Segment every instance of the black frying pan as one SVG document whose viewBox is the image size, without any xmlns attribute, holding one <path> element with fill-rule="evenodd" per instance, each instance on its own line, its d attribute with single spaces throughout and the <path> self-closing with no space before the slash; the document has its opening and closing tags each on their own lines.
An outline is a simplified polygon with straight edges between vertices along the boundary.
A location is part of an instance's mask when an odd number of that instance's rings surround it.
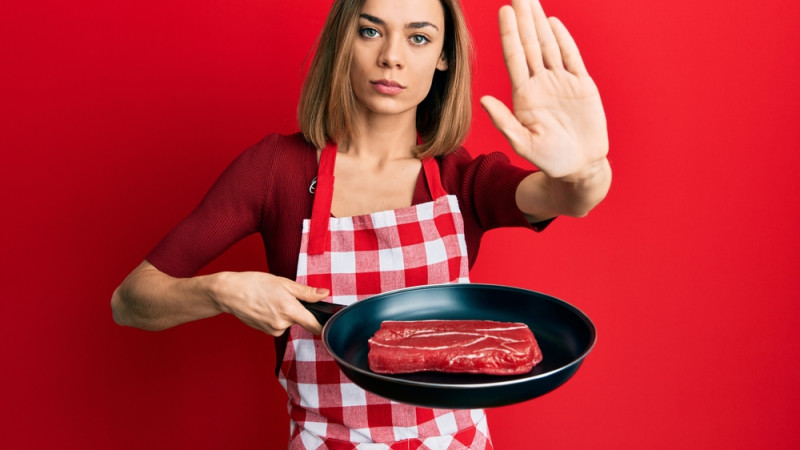
<svg viewBox="0 0 800 450">
<path fill-rule="evenodd" d="M 578 309 L 554 297 L 525 289 L 487 284 L 444 284 L 408 288 L 376 295 L 346 307 L 322 302 L 305 304 L 324 325 L 322 336 L 325 346 L 348 378 L 364 389 L 396 401 L 433 408 L 466 409 L 502 406 L 529 400 L 549 392 L 566 382 L 576 371 L 595 344 L 596 332 L 593 323 Z M 475 319 L 526 323 L 533 332 L 543 353 L 543 361 L 527 374 L 504 376 L 428 372 L 392 375 L 372 373 L 367 364 L 368 340 L 378 329 L 384 320 L 425 320 L 430 319 L 457 320 Z"/>
</svg>

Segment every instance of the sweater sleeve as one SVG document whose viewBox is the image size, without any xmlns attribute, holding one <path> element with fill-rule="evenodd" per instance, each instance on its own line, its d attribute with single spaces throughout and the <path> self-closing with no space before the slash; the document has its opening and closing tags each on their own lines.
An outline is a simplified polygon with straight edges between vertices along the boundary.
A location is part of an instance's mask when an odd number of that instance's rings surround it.
<svg viewBox="0 0 800 450">
<path fill-rule="evenodd" d="M 265 205 L 266 186 L 275 152 L 271 151 L 273 136 L 269 136 L 262 141 L 243 152 L 222 173 L 196 208 L 161 240 L 149 254 L 146 259 L 162 272 L 175 277 L 186 277 L 193 276 L 203 267 L 238 241 L 258 231 Z"/>
<path fill-rule="evenodd" d="M 442 158 L 440 168 L 442 175 L 442 181 L 447 192 L 455 194 L 458 198 L 464 220 L 465 236 L 471 268 L 476 261 L 483 233 L 490 230 L 503 227 L 522 227 L 541 232 L 553 219 L 531 225 L 516 203 L 516 190 L 521 181 L 535 171 L 514 166 L 505 154 L 498 152 L 480 155 L 474 158 L 463 148 L 460 149 Z"/>
<path fill-rule="evenodd" d="M 503 227 L 523 227 L 541 231 L 549 224 L 550 220 L 534 224 L 529 223 L 526 217 L 519 209 L 516 203 L 516 191 L 522 180 L 536 171 L 514 166 L 505 154 L 498 152 L 479 155 L 473 158 L 462 148 L 445 158 L 442 169 L 444 186 L 448 191 L 457 193 L 461 203 L 468 213 L 473 215 L 482 232 Z"/>
</svg>

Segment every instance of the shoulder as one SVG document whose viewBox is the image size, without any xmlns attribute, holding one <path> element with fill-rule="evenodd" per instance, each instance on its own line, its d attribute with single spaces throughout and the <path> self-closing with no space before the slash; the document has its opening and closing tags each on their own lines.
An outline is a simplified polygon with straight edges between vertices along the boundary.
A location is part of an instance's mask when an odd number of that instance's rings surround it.
<svg viewBox="0 0 800 450">
<path fill-rule="evenodd" d="M 253 162 L 269 162 L 274 163 L 281 161 L 290 164 L 304 161 L 311 156 L 316 156 L 315 148 L 303 138 L 302 134 L 298 133 L 288 135 L 278 134 L 272 134 L 268 135 L 255 144 L 245 150 L 240 156 Z"/>
<path fill-rule="evenodd" d="M 443 182 L 446 185 L 454 180 L 462 177 L 464 173 L 464 168 L 469 166 L 474 160 L 473 156 L 462 146 L 451 152 L 437 158 L 438 161 Z"/>
<path fill-rule="evenodd" d="M 468 163 L 474 159 L 472 155 L 468 151 L 465 147 L 461 146 L 452 151 L 438 158 L 441 164 L 451 165 L 458 164 Z"/>
<path fill-rule="evenodd" d="M 499 151 L 494 151 L 486 153 L 481 153 L 474 155 L 464 147 L 460 146 L 454 150 L 438 158 L 441 165 L 449 170 L 459 167 L 474 165 L 509 166 L 514 167 L 508 155 Z"/>
<path fill-rule="evenodd" d="M 269 179 L 287 177 L 303 172 L 309 167 L 313 168 L 316 164 L 316 152 L 313 146 L 306 142 L 300 133 L 290 135 L 272 134 L 266 136 L 240 153 L 229 166 L 226 172 L 235 174 L 236 178 L 246 177 L 254 182 L 265 182 Z"/>
<path fill-rule="evenodd" d="M 300 132 L 288 135 L 272 134 L 267 136 L 242 154 L 252 153 L 252 160 L 254 165 L 260 165 L 264 167 L 257 175 L 262 188 L 264 218 L 269 221 L 285 219 L 287 212 L 296 210 L 305 215 L 310 203 L 309 187 L 317 173 L 318 162 L 316 149 L 313 145 L 306 141 Z"/>
<path fill-rule="evenodd" d="M 446 186 L 455 183 L 461 183 L 466 182 L 471 184 L 479 180 L 490 179 L 502 176 L 510 176 L 515 179 L 526 175 L 533 171 L 514 166 L 507 155 L 498 151 L 483 154 L 473 155 L 464 147 L 462 146 L 438 159 L 443 182 Z"/>
<path fill-rule="evenodd" d="M 266 137 L 261 141 L 259 151 L 267 153 L 271 161 L 272 171 L 271 175 L 273 179 L 287 183 L 298 181 L 305 183 L 306 178 L 313 178 L 317 172 L 317 149 L 305 139 L 300 132 L 288 135 L 273 134 Z"/>
<path fill-rule="evenodd" d="M 273 202 L 277 196 L 302 192 L 316 173 L 316 150 L 298 134 L 288 135 L 270 134 L 244 150 L 232 161 L 219 178 L 213 189 L 230 198 L 249 199 L 257 202 L 263 207 Z"/>
</svg>

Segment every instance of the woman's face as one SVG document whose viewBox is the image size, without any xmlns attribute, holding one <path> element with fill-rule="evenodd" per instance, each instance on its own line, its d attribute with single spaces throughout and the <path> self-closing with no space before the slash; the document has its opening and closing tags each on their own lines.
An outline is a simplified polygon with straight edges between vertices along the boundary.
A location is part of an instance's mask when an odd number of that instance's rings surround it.
<svg viewBox="0 0 800 450">
<path fill-rule="evenodd" d="M 408 114 L 415 117 L 417 107 L 427 95 L 436 69 L 447 70 L 447 63 L 442 54 L 445 32 L 444 10 L 439 0 L 367 0 L 357 21 L 358 31 L 354 44 L 350 79 L 357 101 L 366 114 L 389 115 Z"/>
</svg>

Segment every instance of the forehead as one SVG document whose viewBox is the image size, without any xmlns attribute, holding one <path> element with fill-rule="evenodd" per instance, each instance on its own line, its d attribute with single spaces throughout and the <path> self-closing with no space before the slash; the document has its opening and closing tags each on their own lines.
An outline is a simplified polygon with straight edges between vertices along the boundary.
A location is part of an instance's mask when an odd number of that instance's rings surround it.
<svg viewBox="0 0 800 450">
<path fill-rule="evenodd" d="M 444 10 L 440 0 L 366 0 L 362 9 L 361 13 L 380 18 L 388 24 L 406 24 L 416 22 L 429 22 L 437 26 L 441 29 L 444 24 Z"/>
</svg>

